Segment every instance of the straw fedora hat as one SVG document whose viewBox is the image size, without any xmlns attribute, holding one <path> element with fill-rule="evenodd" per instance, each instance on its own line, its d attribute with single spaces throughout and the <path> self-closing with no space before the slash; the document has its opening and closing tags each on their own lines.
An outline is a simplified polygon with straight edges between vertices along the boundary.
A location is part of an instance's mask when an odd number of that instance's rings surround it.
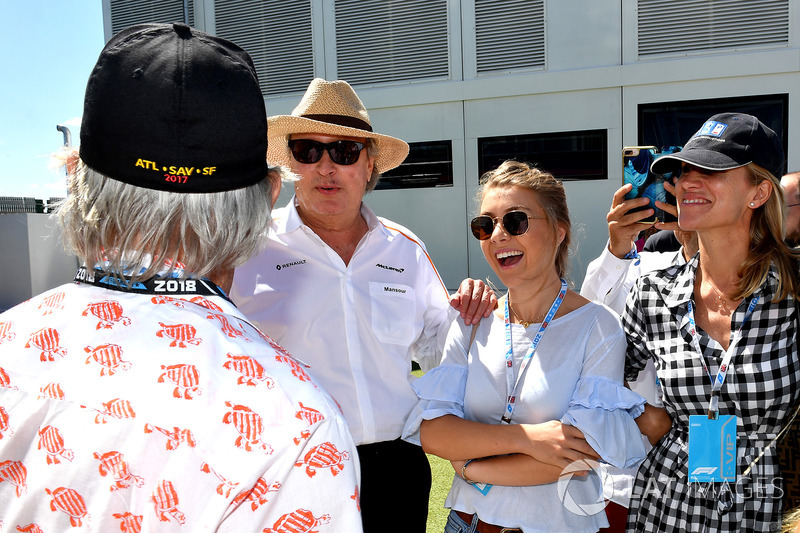
<svg viewBox="0 0 800 533">
<path fill-rule="evenodd" d="M 401 139 L 373 132 L 367 111 L 363 104 L 350 85 L 342 80 L 332 81 L 316 78 L 310 84 L 301 101 L 290 115 L 279 115 L 268 117 L 268 141 L 267 160 L 272 164 L 291 166 L 293 159 L 288 148 L 288 134 L 313 133 L 337 136 L 358 137 L 370 138 L 376 143 L 378 154 L 375 161 L 375 167 L 378 173 L 382 173 L 400 165 L 408 155 L 409 145 Z"/>
</svg>

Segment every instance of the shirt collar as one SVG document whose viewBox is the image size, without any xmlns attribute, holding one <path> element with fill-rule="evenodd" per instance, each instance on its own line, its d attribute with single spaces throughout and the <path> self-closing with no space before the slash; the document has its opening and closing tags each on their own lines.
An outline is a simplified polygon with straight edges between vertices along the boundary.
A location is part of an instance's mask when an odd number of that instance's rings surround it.
<svg viewBox="0 0 800 533">
<path fill-rule="evenodd" d="M 289 233 L 297 230 L 304 224 L 298 213 L 296 196 L 293 195 L 286 206 L 276 211 L 273 221 L 273 228 L 276 233 Z M 366 204 L 362 202 L 360 210 L 362 216 L 366 222 L 370 231 L 380 228 L 388 234 L 388 230 L 381 223 L 379 219 L 376 215 Z"/>
<path fill-rule="evenodd" d="M 662 278 L 663 282 L 659 288 L 664 302 L 668 307 L 673 308 L 684 306 L 693 297 L 694 283 L 700 260 L 699 251 L 685 264 L 670 269 L 674 275 L 669 275 L 670 271 Z M 753 296 L 760 296 L 760 302 L 771 301 L 776 292 L 778 279 L 777 268 L 774 264 L 771 264 L 768 271 L 766 281 L 754 292 Z"/>
</svg>

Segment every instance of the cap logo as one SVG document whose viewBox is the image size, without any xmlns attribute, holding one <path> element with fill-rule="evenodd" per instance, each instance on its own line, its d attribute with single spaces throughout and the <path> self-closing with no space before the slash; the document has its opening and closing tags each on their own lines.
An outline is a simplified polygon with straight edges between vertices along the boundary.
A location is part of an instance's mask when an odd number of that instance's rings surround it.
<svg viewBox="0 0 800 533">
<path fill-rule="evenodd" d="M 150 170 L 162 173 L 165 182 L 177 184 L 185 184 L 189 182 L 190 178 L 194 175 L 198 175 L 208 176 L 213 175 L 216 171 L 218 167 L 197 167 L 177 166 L 173 165 L 165 166 L 160 165 L 154 161 L 138 158 L 134 166 L 146 170 Z"/>
<path fill-rule="evenodd" d="M 700 129 L 695 136 L 705 135 L 706 136 L 720 137 L 728 126 L 725 124 L 715 121 L 707 121 Z"/>
</svg>

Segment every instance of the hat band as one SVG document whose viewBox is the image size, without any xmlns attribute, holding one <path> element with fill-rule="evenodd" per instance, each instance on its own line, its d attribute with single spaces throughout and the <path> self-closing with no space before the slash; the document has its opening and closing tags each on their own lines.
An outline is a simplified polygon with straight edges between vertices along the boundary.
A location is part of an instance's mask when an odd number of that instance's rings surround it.
<svg viewBox="0 0 800 533">
<path fill-rule="evenodd" d="M 373 131 L 370 124 L 362 120 L 355 117 L 331 114 L 306 114 L 300 116 L 309 119 L 352 128 L 364 130 L 369 132 Z"/>
</svg>

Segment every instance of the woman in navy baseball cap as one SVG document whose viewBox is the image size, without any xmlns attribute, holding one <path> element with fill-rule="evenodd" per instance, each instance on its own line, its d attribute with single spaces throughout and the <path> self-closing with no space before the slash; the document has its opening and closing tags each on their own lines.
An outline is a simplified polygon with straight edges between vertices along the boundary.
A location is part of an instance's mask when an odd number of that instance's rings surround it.
<svg viewBox="0 0 800 533">
<path fill-rule="evenodd" d="M 777 135 L 753 116 L 727 112 L 710 117 L 679 153 L 661 157 L 653 165 L 654 172 L 681 171 L 675 185 L 680 228 L 697 232 L 700 252 L 687 263 L 644 276 L 633 287 L 623 319 L 628 342 L 625 378 L 633 380 L 649 358 L 655 362 L 663 394 L 664 410 L 649 407 L 639 424 L 655 446 L 638 472 L 628 517 L 628 529 L 634 531 L 768 531 L 780 523 L 783 494 L 775 438 L 790 419 L 800 394 L 800 370 L 797 347 L 798 328 L 799 252 L 784 243 L 785 204 L 778 178 L 783 167 L 784 153 Z"/>
</svg>

